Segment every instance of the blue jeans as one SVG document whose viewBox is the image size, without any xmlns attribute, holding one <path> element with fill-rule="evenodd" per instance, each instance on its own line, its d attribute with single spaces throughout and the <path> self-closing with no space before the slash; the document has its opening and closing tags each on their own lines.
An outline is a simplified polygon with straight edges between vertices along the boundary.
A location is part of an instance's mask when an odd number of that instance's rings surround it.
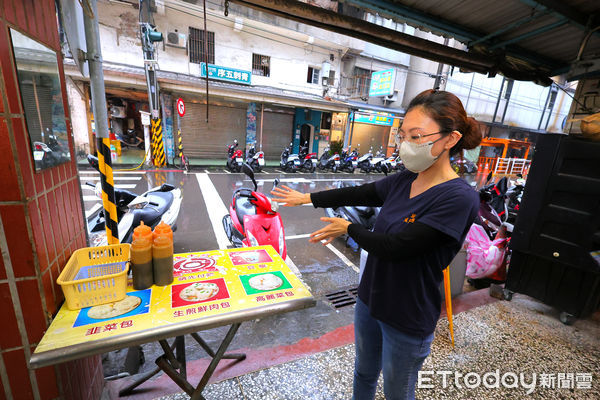
<svg viewBox="0 0 600 400">
<path fill-rule="evenodd" d="M 433 334 L 425 338 L 416 337 L 402 332 L 372 317 L 367 306 L 359 299 L 357 299 L 355 314 L 355 332 L 356 354 L 354 374 L 353 400 L 373 400 L 375 396 L 378 377 L 383 368 L 384 388 L 385 400 L 402 400 L 415 398 L 415 389 L 418 372 L 430 351 L 430 346 L 434 336 Z"/>
</svg>

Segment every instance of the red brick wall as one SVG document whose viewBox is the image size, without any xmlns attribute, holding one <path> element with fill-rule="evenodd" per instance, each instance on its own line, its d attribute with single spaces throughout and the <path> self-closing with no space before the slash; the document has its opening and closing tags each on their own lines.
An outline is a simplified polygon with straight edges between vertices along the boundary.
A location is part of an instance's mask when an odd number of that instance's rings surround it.
<svg viewBox="0 0 600 400">
<path fill-rule="evenodd" d="M 0 242 L 0 315 L 2 319 L 2 332 L 0 336 L 0 399 L 89 399 L 99 398 L 103 384 L 100 356 L 61 365 L 33 370 L 28 368 L 28 360 L 63 299 L 62 291 L 55 281 L 74 249 L 85 246 L 85 235 L 79 187 L 71 134 L 66 91 L 59 42 L 54 0 L 5 0 L 0 3 Z M 71 162 L 36 173 L 34 167 L 18 86 L 9 32 L 12 27 L 57 51 L 63 101 L 70 138 Z"/>
</svg>

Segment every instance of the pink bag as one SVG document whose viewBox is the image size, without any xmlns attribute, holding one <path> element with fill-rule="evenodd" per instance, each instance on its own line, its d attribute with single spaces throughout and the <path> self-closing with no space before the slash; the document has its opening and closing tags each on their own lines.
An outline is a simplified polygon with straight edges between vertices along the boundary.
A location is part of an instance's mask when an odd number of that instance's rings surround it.
<svg viewBox="0 0 600 400">
<path fill-rule="evenodd" d="M 505 254 L 505 250 L 502 245 L 506 242 L 507 238 L 499 238 L 491 241 L 481 225 L 473 224 L 468 233 L 465 240 L 465 246 L 467 250 L 467 265 L 466 276 L 473 279 L 483 278 L 494 273 L 502 263 Z"/>
</svg>

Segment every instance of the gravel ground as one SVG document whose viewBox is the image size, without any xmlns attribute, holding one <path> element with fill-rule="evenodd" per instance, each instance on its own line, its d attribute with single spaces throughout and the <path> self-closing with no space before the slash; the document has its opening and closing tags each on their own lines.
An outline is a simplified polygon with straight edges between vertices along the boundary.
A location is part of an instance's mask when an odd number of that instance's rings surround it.
<svg viewBox="0 0 600 400">
<path fill-rule="evenodd" d="M 422 371 L 432 371 L 431 378 L 432 389 L 417 389 L 416 397 L 420 399 L 600 399 L 600 312 L 585 320 L 579 320 L 569 327 L 559 322 L 557 311 L 528 297 L 516 294 L 511 302 L 496 302 L 455 315 L 455 346 L 453 350 L 449 338 L 448 322 L 445 318 L 439 321 L 431 353 L 424 363 Z M 283 399 L 287 400 L 324 399 L 351 399 L 354 346 L 349 345 L 229 380 L 209 385 L 204 392 L 206 399 L 237 399 L 254 400 Z M 513 383 L 508 373 L 523 374 L 525 383 L 531 384 L 535 376 L 535 383 L 529 391 L 518 383 L 516 388 L 489 388 L 480 383 L 478 387 L 466 388 L 464 377 L 458 379 L 459 389 L 454 382 L 457 374 L 477 373 L 481 378 L 487 373 L 496 374 L 508 384 Z M 184 393 L 161 398 L 163 400 L 188 399 Z M 449 371 L 447 386 L 443 385 L 441 371 Z M 381 378 L 376 399 L 384 399 Z M 583 380 L 591 376 L 590 388 L 585 390 Z M 543 374 L 547 374 L 549 385 L 554 387 L 543 387 Z M 491 374 L 487 381 L 491 386 L 496 379 Z M 563 385 L 568 388 L 559 388 L 559 381 Z M 566 374 L 564 379 L 558 374 Z"/>
</svg>

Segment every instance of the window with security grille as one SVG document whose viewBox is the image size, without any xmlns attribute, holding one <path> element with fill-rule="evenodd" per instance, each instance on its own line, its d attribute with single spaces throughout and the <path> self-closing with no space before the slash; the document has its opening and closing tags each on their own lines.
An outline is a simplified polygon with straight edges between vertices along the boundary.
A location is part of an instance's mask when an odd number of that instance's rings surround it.
<svg viewBox="0 0 600 400">
<path fill-rule="evenodd" d="M 195 63 L 199 64 L 205 62 L 204 53 L 205 49 L 204 30 L 191 27 L 189 29 L 188 49 L 190 63 Z M 215 36 L 214 32 L 206 31 L 208 40 L 206 44 L 208 57 L 207 56 L 207 61 L 210 65 L 215 63 Z"/>
<path fill-rule="evenodd" d="M 354 76 L 355 80 L 354 85 L 355 94 L 361 97 L 368 97 L 369 90 L 371 82 L 371 75 L 372 71 L 358 67 L 354 67 Z"/>
<path fill-rule="evenodd" d="M 307 82 L 307 83 L 318 84 L 319 84 L 319 82 L 320 70 L 316 68 L 310 67 L 308 67 Z"/>
<path fill-rule="evenodd" d="M 252 74 L 255 75 L 269 77 L 270 75 L 270 56 L 262 55 L 253 53 L 252 58 L 253 56 L 252 65 Z"/>
</svg>

